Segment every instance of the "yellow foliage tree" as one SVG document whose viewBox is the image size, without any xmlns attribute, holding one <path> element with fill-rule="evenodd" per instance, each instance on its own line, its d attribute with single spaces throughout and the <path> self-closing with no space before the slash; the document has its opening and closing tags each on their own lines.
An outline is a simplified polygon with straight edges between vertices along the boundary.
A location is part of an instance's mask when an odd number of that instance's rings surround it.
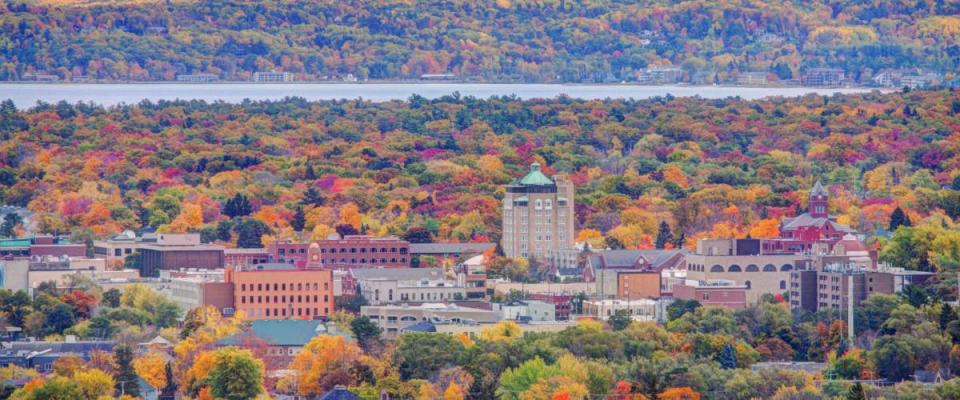
<svg viewBox="0 0 960 400">
<path fill-rule="evenodd" d="M 485 340 L 491 341 L 510 340 L 520 337 L 523 333 L 522 329 L 516 322 L 509 320 L 503 320 L 493 326 L 485 328 L 481 330 L 480 337 Z"/>
<path fill-rule="evenodd" d="M 465 396 L 463 389 L 455 382 L 451 382 L 447 387 L 443 395 L 443 400 L 464 400 Z"/>
<path fill-rule="evenodd" d="M 362 220 L 359 208 L 356 204 L 352 203 L 348 203 L 340 208 L 339 213 L 339 224 L 344 224 L 353 226 L 355 229 L 359 230 L 361 227 L 361 222 Z"/>
<path fill-rule="evenodd" d="M 337 336 L 324 335 L 312 338 L 300 353 L 298 353 L 290 365 L 290 369 L 297 371 L 297 383 L 298 394 L 306 396 L 324 394 L 320 379 L 329 372 L 342 368 L 349 368 L 359 361 L 364 354 L 355 342 L 347 342 L 343 337 Z"/>
<path fill-rule="evenodd" d="M 769 218 L 760 220 L 753 224 L 749 231 L 749 235 L 753 238 L 775 238 L 780 236 L 779 228 L 779 220 L 775 218 Z"/>
<path fill-rule="evenodd" d="M 166 371 L 166 361 L 162 355 L 156 352 L 150 352 L 145 355 L 134 360 L 133 366 L 137 374 L 153 387 L 159 390 L 161 390 L 167 386 Z"/>
<path fill-rule="evenodd" d="M 88 370 L 77 371 L 71 380 L 76 383 L 85 400 L 96 400 L 102 397 L 112 397 L 114 390 L 115 382 L 113 377 L 105 372 L 97 369 L 86 369 Z"/>
</svg>

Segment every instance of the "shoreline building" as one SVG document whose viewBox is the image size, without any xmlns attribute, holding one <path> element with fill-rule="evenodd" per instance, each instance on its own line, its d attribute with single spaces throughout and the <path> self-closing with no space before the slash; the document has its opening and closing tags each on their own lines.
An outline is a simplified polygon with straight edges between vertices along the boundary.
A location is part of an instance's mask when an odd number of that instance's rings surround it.
<svg viewBox="0 0 960 400">
<path fill-rule="evenodd" d="M 539 163 L 534 162 L 526 176 L 506 186 L 506 193 L 503 200 L 502 245 L 505 255 L 514 258 L 521 257 L 549 263 L 552 257 L 561 250 L 574 248 L 574 185 L 563 176 L 548 177 L 541 171 Z"/>
</svg>

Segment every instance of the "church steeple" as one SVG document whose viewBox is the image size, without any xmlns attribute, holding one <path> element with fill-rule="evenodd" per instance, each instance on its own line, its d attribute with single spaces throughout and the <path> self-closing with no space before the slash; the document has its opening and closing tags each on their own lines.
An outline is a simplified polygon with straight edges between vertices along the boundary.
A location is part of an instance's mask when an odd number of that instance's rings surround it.
<svg viewBox="0 0 960 400">
<path fill-rule="evenodd" d="M 829 214 L 828 215 L 829 192 L 825 189 L 820 180 L 817 180 L 810 192 L 809 197 L 809 214 L 815 218 L 827 218 Z"/>
</svg>

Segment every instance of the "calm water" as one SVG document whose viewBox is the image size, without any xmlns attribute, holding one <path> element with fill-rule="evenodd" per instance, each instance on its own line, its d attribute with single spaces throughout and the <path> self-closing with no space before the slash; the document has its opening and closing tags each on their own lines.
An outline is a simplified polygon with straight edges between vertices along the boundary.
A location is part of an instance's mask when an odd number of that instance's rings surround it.
<svg viewBox="0 0 960 400">
<path fill-rule="evenodd" d="M 496 95 L 515 95 L 523 99 L 556 97 L 563 94 L 576 98 L 588 99 L 621 98 L 643 99 L 670 94 L 677 97 L 698 96 L 705 98 L 724 98 L 736 95 L 748 100 L 772 96 L 794 97 L 810 93 L 824 94 L 865 92 L 869 89 L 805 88 L 761 88 L 704 86 L 578 85 L 540 84 L 472 84 L 438 83 L 386 84 L 377 83 L 355 84 L 159 84 L 12 84 L 0 84 L 0 99 L 12 99 L 18 108 L 32 107 L 38 101 L 52 103 L 64 100 L 71 103 L 80 101 L 97 103 L 102 105 L 135 104 L 145 99 L 152 100 L 198 99 L 209 101 L 241 102 L 245 99 L 258 100 L 275 100 L 290 96 L 297 96 L 312 100 L 347 99 L 361 98 L 376 101 L 406 99 L 415 93 L 430 99 L 458 92 L 462 95 L 485 98 Z"/>
</svg>

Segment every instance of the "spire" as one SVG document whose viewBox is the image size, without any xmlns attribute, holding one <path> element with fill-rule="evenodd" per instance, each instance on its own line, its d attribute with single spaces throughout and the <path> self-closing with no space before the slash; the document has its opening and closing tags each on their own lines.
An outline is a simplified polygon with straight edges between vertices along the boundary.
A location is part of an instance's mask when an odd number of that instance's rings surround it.
<svg viewBox="0 0 960 400">
<path fill-rule="evenodd" d="M 813 187 L 810 192 L 810 196 L 818 196 L 816 195 L 824 196 L 828 196 L 829 194 L 828 192 L 822 184 L 820 180 L 818 179 Z"/>
</svg>

